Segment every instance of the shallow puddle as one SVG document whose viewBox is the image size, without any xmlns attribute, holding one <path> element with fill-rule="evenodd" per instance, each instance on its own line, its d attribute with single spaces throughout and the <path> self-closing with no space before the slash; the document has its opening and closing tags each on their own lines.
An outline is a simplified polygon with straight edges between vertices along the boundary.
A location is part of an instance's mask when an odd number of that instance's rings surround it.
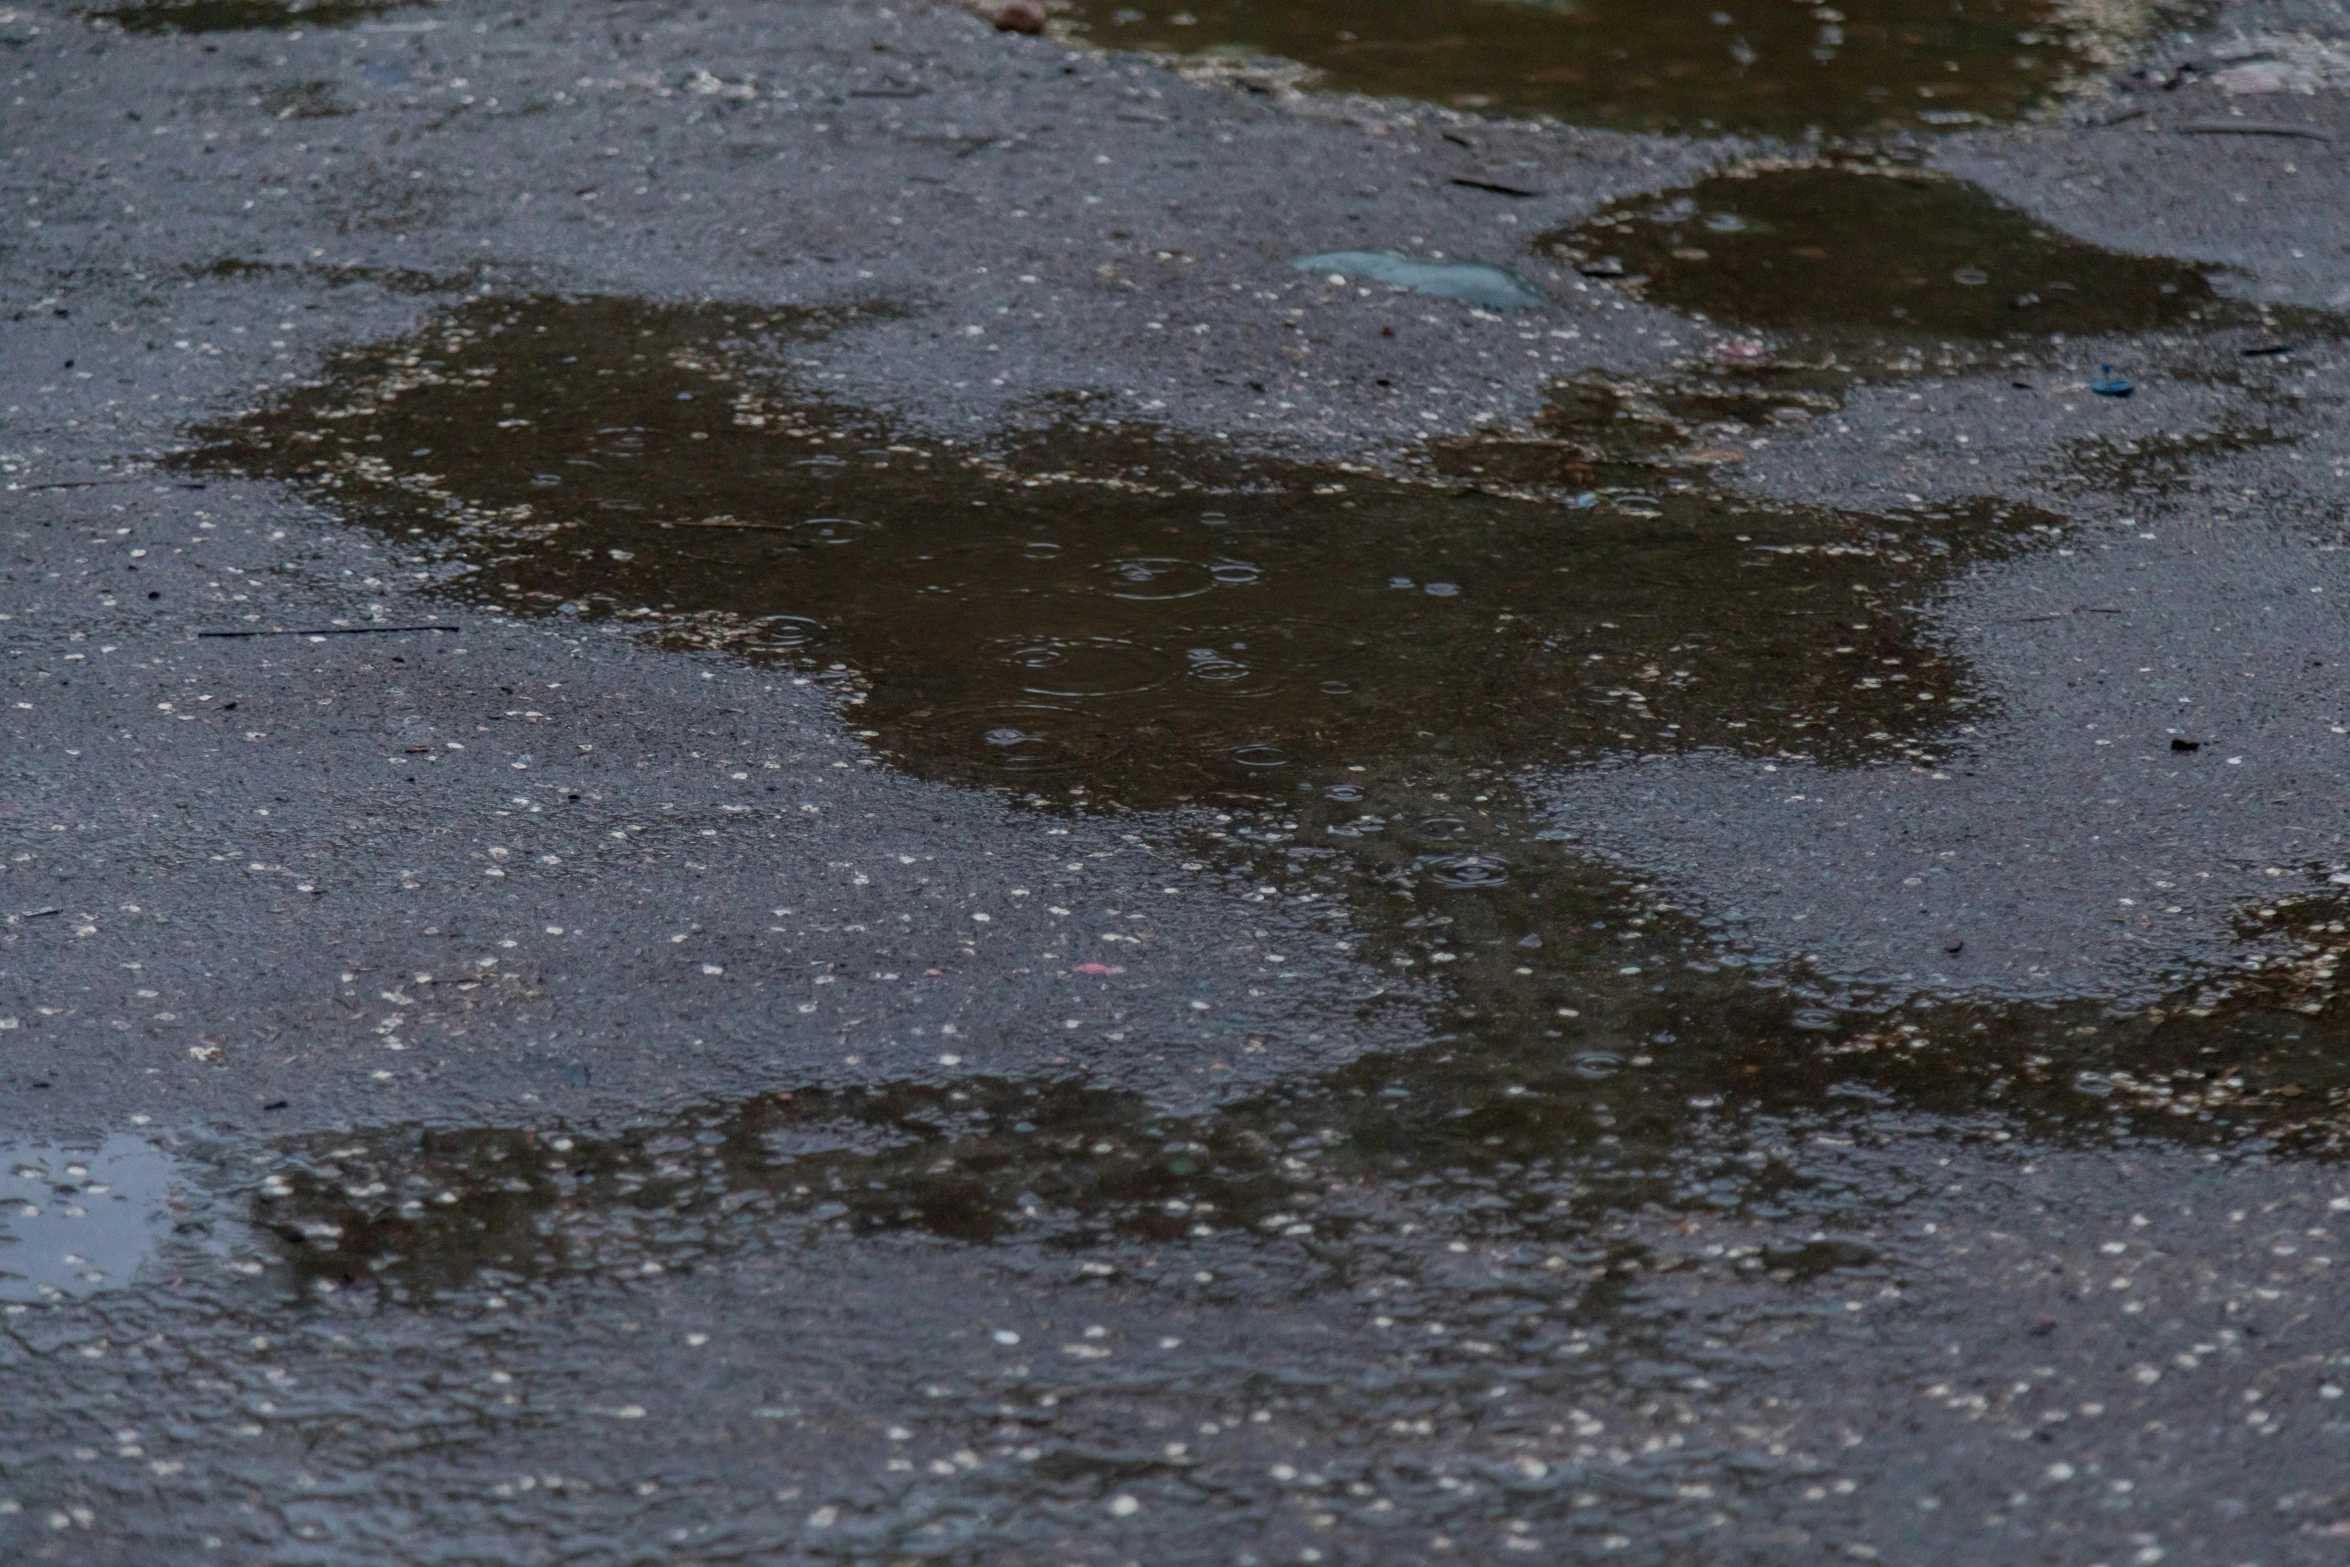
<svg viewBox="0 0 2350 1567">
<path fill-rule="evenodd" d="M 1219 475 L 1217 456 L 1082 420 L 1026 442 L 1010 467 L 934 441 L 904 442 L 851 415 L 794 401 L 734 364 L 752 338 L 811 327 L 753 313 L 538 301 L 470 306 L 424 336 L 342 362 L 329 381 L 211 435 L 195 464 L 294 482 L 342 515 L 470 569 L 453 591 L 488 611 L 634 623 L 663 639 L 786 662 L 857 687 L 856 718 L 896 762 L 921 775 L 1157 807 L 1231 790 L 1286 792 L 1334 767 L 1385 772 L 1441 757 L 1481 766 L 1711 747 L 1839 760 L 1903 756 L 1969 722 L 1981 695 L 1921 629 L 1916 605 L 1956 569 L 2053 528 L 2046 516 L 2003 506 L 1872 517 L 1731 500 L 1665 467 L 1625 467 L 1573 440 L 1492 445 L 1489 476 L 1473 444 L 1443 453 L 1470 486 L 1416 488 L 1337 471 L 1274 467 Z M 1800 396 L 1697 386 L 1681 392 L 1683 412 L 1800 408 Z M 1552 500 L 1497 493 L 1504 478 L 1566 487 Z M 1222 483 L 1175 481 L 1186 464 Z"/>
<path fill-rule="evenodd" d="M 1407 1006 L 1431 1020 L 1427 1046 L 1187 1119 L 1090 1086 L 981 1079 L 764 1098 L 625 1131 L 389 1129 L 293 1147 L 252 1206 L 306 1291 L 384 1288 L 403 1300 L 563 1275 L 675 1267 L 732 1247 L 906 1228 L 965 1242 L 1245 1247 L 1401 1232 L 1395 1192 L 1458 1205 L 1460 1225 L 1591 1247 L 1598 1215 L 1674 1204 L 1793 1226 L 1899 1199 L 1750 1151 L 1837 1116 L 1920 1111 L 2064 1141 L 2145 1138 L 2330 1150 L 2350 1091 L 2330 1005 L 2342 910 L 2318 899 L 2246 934 L 2264 966 L 2126 1020 L 2098 1010 L 1932 1004 L 1903 990 L 1825 989 L 1749 962 L 1737 908 L 1691 910 L 1587 859 L 1517 791 L 1531 772 L 1701 747 L 1844 764 L 1931 767 L 1988 703 L 1928 633 L 1921 606 L 1966 563 L 2056 538 L 2061 520 L 2015 508 L 1872 517 L 1742 502 L 1684 477 L 1692 441 L 1805 416 L 1829 396 L 1798 371 L 1727 370 L 1639 388 L 1591 380 L 1563 388 L 1546 433 L 1444 449 L 1449 485 L 1407 486 L 1331 469 L 1253 468 L 1080 413 L 986 458 L 792 397 L 753 365 L 823 323 L 774 313 L 545 300 L 469 305 L 418 337 L 355 355 L 250 419 L 211 431 L 193 466 L 281 480 L 440 567 L 468 613 L 615 621 L 663 641 L 771 661 L 837 684 L 854 722 L 908 771 L 1087 809 L 1187 807 L 1160 823 L 1246 901 L 1346 905 L 1367 926 L 1360 1007 Z M 1361 1201 L 1307 1217 L 1300 1173 L 1352 1181 Z"/>
<path fill-rule="evenodd" d="M 1776 363 L 1741 367 L 1713 366 L 1635 380 L 1591 374 L 1554 383 L 1541 412 L 1526 431 L 1440 439 L 1430 444 L 1435 471 L 1477 483 L 1566 489 L 1604 473 L 1630 476 L 1647 469 L 1649 483 L 1687 486 L 1692 477 L 1743 462 L 1751 438 L 1785 431 L 1840 408 L 1854 374 L 1841 366 Z M 2054 527 L 2054 519 L 2025 520 L 2024 514 L 2007 509 L 2006 519 L 2027 529 Z M 1968 514 L 1976 520 L 2005 509 L 1984 506 Z M 1597 504 L 1598 492 L 1578 492 L 1577 498 Z"/>
<path fill-rule="evenodd" d="M 1819 165 L 1724 174 L 1682 189 L 1612 203 L 1581 224 L 1543 236 L 1537 245 L 1593 276 L 1617 278 L 1649 302 L 1779 334 L 1787 344 L 1856 359 L 1899 357 L 1950 339 L 1989 345 L 2068 336 L 2138 333 L 2214 320 L 2227 309 L 2196 264 L 2106 251 L 2049 229 L 1971 184 L 1913 171 Z"/>
<path fill-rule="evenodd" d="M 127 1287 L 172 1227 L 176 1161 L 155 1146 L 137 1138 L 118 1134 L 89 1149 L 22 1142 L 0 1142 L 0 1302 L 53 1303 Z"/>
<path fill-rule="evenodd" d="M 1744 1266 L 1789 1282 L 1874 1261 L 1868 1249 L 1820 1245 L 1825 1229 L 1872 1227 L 1916 1192 L 1915 1172 L 1888 1168 L 1859 1183 L 1842 1153 L 1854 1131 L 1922 1111 L 1958 1141 L 2029 1139 L 2050 1146 L 2172 1145 L 2334 1156 L 2350 1131 L 2350 1042 L 2330 1006 L 2343 934 L 2338 903 L 2292 915 L 2303 946 L 2235 986 L 2183 991 L 2167 1007 L 2119 1020 L 2088 1004 L 2062 1008 L 1832 1006 L 1746 971 L 1735 952 L 1735 917 L 1700 916 L 1515 836 L 1507 804 L 1335 787 L 1286 810 L 1235 811 L 1201 842 L 1228 870 L 1293 900 L 1321 885 L 1385 911 L 1368 962 L 1443 971 L 1452 994 L 1427 1045 L 1189 1116 L 1083 1083 L 980 1078 L 769 1094 L 618 1129 L 376 1127 L 277 1144 L 244 1214 L 278 1243 L 280 1284 L 307 1299 L 347 1295 L 418 1305 L 545 1287 L 579 1275 L 625 1279 L 822 1242 L 901 1233 L 1186 1273 L 1251 1267 L 1304 1278 L 1349 1255 L 1391 1270 L 1464 1238 L 1620 1263 L 1610 1226 L 1635 1213 L 1726 1220 L 1764 1238 Z M 1364 804 L 1389 818 L 1376 851 L 1297 858 L 1283 845 L 1360 829 Z M 1446 1308 L 1469 1315 L 1482 1287 L 1459 1281 Z"/>
<path fill-rule="evenodd" d="M 843 1560 L 940 1554 L 936 1497 L 976 1496 L 1013 1558 L 1062 1560 L 1071 1475 L 1131 1462 L 1136 1420 L 1246 1396 L 1272 1414 L 1327 1394 L 1340 1452 L 1380 1454 L 1523 1387 L 1642 1435 L 1547 1499 L 1495 1489 L 1486 1519 L 1620 1521 L 1652 1510 L 1632 1447 L 1678 1440 L 1699 1410 L 1808 1397 L 1855 1353 L 1839 1325 L 1909 1293 L 2002 1341 L 2030 1322 L 1921 1240 L 1957 1210 L 2004 1224 L 1974 1178 L 2083 1147 L 2132 1149 L 2134 1164 L 2339 1156 L 2350 1122 L 2350 1045 L 2334 990 L 2348 924 L 2340 895 L 2278 900 L 2216 982 L 2183 968 L 2158 1009 L 1975 1003 L 1826 983 L 1755 958 L 1736 905 L 1696 908 L 1587 854 L 1537 803 L 1558 771 L 1701 747 L 1930 771 L 1994 702 L 1931 634 L 1934 596 L 1971 562 L 2060 538 L 2061 518 L 1989 506 L 1880 518 L 1738 501 L 1701 482 L 1735 438 L 1832 407 L 1836 376 L 1783 363 L 1564 385 L 1538 430 L 1434 452 L 1443 482 L 1405 486 L 1330 468 L 1252 467 L 1063 405 L 1060 422 L 982 455 L 801 399 L 760 368 L 825 323 L 761 312 L 530 301 L 469 306 L 419 336 L 356 355 L 191 454 L 195 467 L 276 479 L 446 576 L 457 621 L 548 616 L 757 660 L 836 687 L 848 718 L 901 768 L 1087 814 L 1117 805 L 1234 924 L 1347 933 L 1346 990 L 1313 1023 L 1416 1045 L 1181 1111 L 1094 1081 L 983 1075 L 964 1062 L 1014 1059 L 1037 1025 L 980 1007 L 930 1079 L 780 1091 L 611 1123 L 361 1126 L 253 1146 L 215 1188 L 242 1239 L 269 1248 L 252 1337 L 384 1342 L 428 1329 L 499 1347 L 583 1339 L 585 1407 L 659 1422 L 662 1398 L 620 1404 L 607 1321 L 705 1346 L 700 1301 L 756 1302 L 748 1350 L 690 1398 L 705 1428 L 815 1444 L 855 1386 L 855 1433 L 887 1429 L 901 1492 L 794 1472 Z M 1462 1480 L 1400 1462 L 1364 1560 L 1402 1540 L 1459 1538 Z M 915 1339 L 870 1279 L 919 1277 L 954 1296 L 939 1336 Z M 1288 1445 L 1168 1477 L 1189 1498 L 1303 1461 Z M 1655 1473 L 1745 1497 L 1779 1482 L 1659 1447 Z M 959 1433 L 921 1470 L 899 1442 L 958 1419 Z M 1136 1023 L 1117 1046 L 1147 1060 L 1178 1040 Z M 1115 982 L 1066 948 L 1071 989 Z M 550 1376 L 531 1376 L 536 1409 L 571 1407 Z M 585 1072 L 551 1033 L 535 1064 Z"/>
<path fill-rule="evenodd" d="M 108 22 L 130 33 L 207 33 L 348 25 L 421 2 L 415 0 L 244 0 L 151 0 L 147 3 L 86 13 L 94 20 Z"/>
<path fill-rule="evenodd" d="M 1105 47 L 1238 61 L 1271 56 L 1310 65 L 1329 88 L 1638 130 L 1799 135 L 1811 127 L 1842 134 L 1883 126 L 1934 127 L 2013 117 L 2153 25 L 2152 8 L 2129 5 L 2102 11 L 2026 0 L 1864 0 L 1838 5 L 1679 0 L 1659 7 L 1622 0 L 1457 0 L 1334 4 L 1316 0 L 1082 0 L 1071 11 L 1088 39 Z"/>
<path fill-rule="evenodd" d="M 1203 1271 L 1265 1290 L 1318 1294 L 1331 1265 L 1408 1271 L 1466 1240 L 1573 1257 L 1587 1325 L 1609 1316 L 1608 1272 L 1642 1253 L 1620 1241 L 1624 1220 L 1727 1221 L 1755 1239 L 1739 1268 L 1786 1283 L 1875 1265 L 1874 1253 L 1823 1237 L 1877 1226 L 1919 1191 L 1914 1168 L 1855 1168 L 1842 1150 L 1904 1127 L 1955 1141 L 2335 1158 L 2350 1148 L 2350 1025 L 2336 975 L 2350 935 L 2341 894 L 2286 898 L 2248 926 L 2242 964 L 2125 1017 L 2094 1002 L 2026 1006 L 1817 989 L 1745 958 L 1737 908 L 1693 910 L 1638 879 L 1582 859 L 1486 769 L 1340 781 L 1197 819 L 1187 843 L 1242 907 L 1343 900 L 1365 923 L 1358 1008 L 1405 1007 L 1427 1018 L 1426 1043 L 1188 1114 L 1081 1081 L 970 1076 L 767 1094 L 625 1126 L 377 1127 L 278 1142 L 243 1185 L 245 1222 L 277 1242 L 277 1284 L 301 1299 L 463 1304 L 588 1276 L 617 1280 L 897 1233 L 1176 1279 Z M 1510 1278 L 1483 1274 L 1450 1284 L 1444 1310 L 1457 1317 L 1513 1298 Z M 988 1055 L 1009 1023 L 978 1026 L 962 1049 Z"/>
</svg>

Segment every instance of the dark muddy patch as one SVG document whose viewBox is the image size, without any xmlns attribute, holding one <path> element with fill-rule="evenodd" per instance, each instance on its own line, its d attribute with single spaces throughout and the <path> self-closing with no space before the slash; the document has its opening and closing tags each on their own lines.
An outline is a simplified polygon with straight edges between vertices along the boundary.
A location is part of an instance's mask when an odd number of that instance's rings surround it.
<svg viewBox="0 0 2350 1567">
<path fill-rule="evenodd" d="M 2039 513 L 1988 504 L 1885 517 L 1763 505 L 1569 446 L 1537 453 L 1558 496 L 1399 484 L 1351 472 L 1270 463 L 1250 471 L 1113 422 L 1070 419 L 992 459 L 938 440 L 903 440 L 868 418 L 799 399 L 754 369 L 756 340 L 815 329 L 768 313 L 541 300 L 468 306 L 418 337 L 350 356 L 329 379 L 213 432 L 190 466 L 280 479 L 460 572 L 452 592 L 487 611 L 635 624 L 668 641 L 792 663 L 839 683 L 880 750 L 920 775 L 1160 806 L 1226 791 L 1290 790 L 1317 768 L 1554 761 L 1705 747 L 1840 760 L 1898 756 L 1964 727 L 1983 696 L 1925 633 L 1918 605 L 1955 572 L 2051 526 Z M 1692 387 L 1677 406 L 1694 415 L 1745 393 Z M 1525 458 L 1527 443 L 1493 443 L 1498 468 Z M 1453 448 L 1443 462 L 1474 477 L 1476 449 Z"/>
<path fill-rule="evenodd" d="M 2116 19 L 2111 31 L 2082 25 L 2057 7 L 2004 0 L 1961 7 L 1897 0 L 1841 5 L 1639 5 L 1620 0 L 1456 0 L 1340 5 L 1283 0 L 1145 0 L 1135 5 L 1085 0 L 1073 12 L 1087 38 L 1106 47 L 1241 62 L 1268 56 L 1304 63 L 1332 88 L 1636 130 L 1798 135 L 1812 128 L 1845 134 L 1881 126 L 1950 126 L 2018 116 L 2118 42 L 2150 26 L 2151 14 Z"/>
<path fill-rule="evenodd" d="M 149 3 L 89 12 L 89 17 L 137 34 L 224 32 L 346 26 L 411 6 L 416 0 L 267 0 L 153 0 Z M 287 117 L 305 117 L 300 109 Z"/>
<path fill-rule="evenodd" d="M 2073 336 L 2139 333 L 2230 319 L 2240 310 L 2215 296 L 2203 270 L 2189 262 L 2114 253 L 2059 234 L 1972 185 L 1911 170 L 1810 166 L 1724 174 L 1683 189 L 1613 203 L 1582 224 L 1544 236 L 1537 245 L 1595 275 L 1617 276 L 1649 302 L 1780 335 L 1788 346 L 1860 363 L 1911 358 L 1950 339 L 1973 345 L 2027 346 L 2057 333 Z"/>
</svg>

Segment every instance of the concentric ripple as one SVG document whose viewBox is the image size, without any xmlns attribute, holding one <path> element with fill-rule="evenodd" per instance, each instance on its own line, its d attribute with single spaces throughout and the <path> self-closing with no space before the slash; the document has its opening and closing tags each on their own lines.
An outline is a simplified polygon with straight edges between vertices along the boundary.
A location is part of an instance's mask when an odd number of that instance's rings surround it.
<svg viewBox="0 0 2350 1567">
<path fill-rule="evenodd" d="M 1069 637 L 1047 635 L 1022 640 L 1001 658 L 1023 681 L 1022 689 L 1038 696 L 1088 698 L 1136 695 L 1160 687 L 1177 676 L 1173 662 L 1164 651 L 1133 640 L 1111 636 Z"/>
</svg>

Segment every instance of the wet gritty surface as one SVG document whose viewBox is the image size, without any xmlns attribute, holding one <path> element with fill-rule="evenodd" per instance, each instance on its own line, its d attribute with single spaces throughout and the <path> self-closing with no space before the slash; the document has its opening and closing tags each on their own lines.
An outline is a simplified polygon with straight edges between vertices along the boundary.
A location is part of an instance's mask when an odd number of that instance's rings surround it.
<svg viewBox="0 0 2350 1567">
<path fill-rule="evenodd" d="M 1187 80 L 923 9 L 505 13 L 448 6 L 207 30 L 98 28 L 60 9 L 0 14 L 11 63 L 5 465 L 7 780 L 0 798 L 1 1541 L 26 1561 L 433 1561 L 2330 1561 L 2350 1523 L 2335 1278 L 2345 1213 L 2339 680 L 2340 440 L 2338 100 L 2182 84 L 1837 164 Z M 1509 267 L 1546 299 L 1506 315 L 1290 263 L 1354 249 Z"/>
</svg>

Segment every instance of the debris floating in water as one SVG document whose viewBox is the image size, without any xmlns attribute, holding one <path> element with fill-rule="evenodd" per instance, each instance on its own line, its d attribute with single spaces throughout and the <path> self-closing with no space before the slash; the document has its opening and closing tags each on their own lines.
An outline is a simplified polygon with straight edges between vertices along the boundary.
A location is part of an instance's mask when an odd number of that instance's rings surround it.
<svg viewBox="0 0 2350 1567">
<path fill-rule="evenodd" d="M 2113 398 L 2128 398 L 2134 391 L 2134 383 L 2126 377 L 2116 374 L 2109 363 L 2100 366 L 2101 372 L 2100 378 L 2091 384 L 2090 390 L 2096 395 Z"/>
<path fill-rule="evenodd" d="M 1291 263 L 1296 270 L 1328 273 L 1342 278 L 1359 277 L 1438 297 L 1451 298 L 1492 310 L 1541 307 L 1549 300 L 1533 283 L 1505 268 L 1478 262 L 1417 260 L 1393 252 L 1343 251 L 1304 256 Z"/>
</svg>

